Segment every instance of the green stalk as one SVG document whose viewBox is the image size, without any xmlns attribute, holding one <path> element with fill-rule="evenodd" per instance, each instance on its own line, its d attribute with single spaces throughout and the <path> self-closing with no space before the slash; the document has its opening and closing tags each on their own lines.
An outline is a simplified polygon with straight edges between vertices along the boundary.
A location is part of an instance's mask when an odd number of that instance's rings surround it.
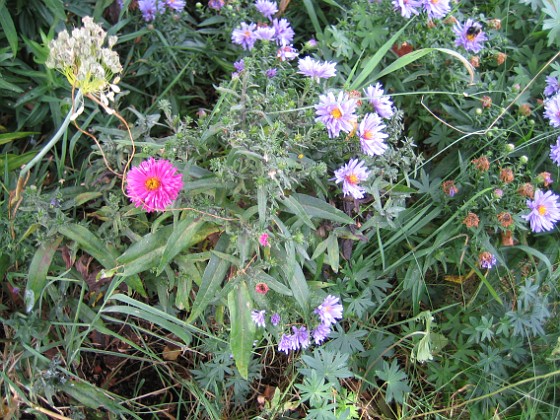
<svg viewBox="0 0 560 420">
<path fill-rule="evenodd" d="M 52 138 L 30 162 L 24 166 L 19 175 L 18 184 L 23 186 L 25 182 L 24 179 L 25 176 L 35 164 L 41 160 L 45 155 L 59 140 L 67 129 L 70 123 L 75 112 L 75 106 L 73 105 L 78 105 L 83 100 L 83 96 L 81 90 L 78 90 L 74 99 L 72 108 L 71 108 L 62 124 Z"/>
</svg>

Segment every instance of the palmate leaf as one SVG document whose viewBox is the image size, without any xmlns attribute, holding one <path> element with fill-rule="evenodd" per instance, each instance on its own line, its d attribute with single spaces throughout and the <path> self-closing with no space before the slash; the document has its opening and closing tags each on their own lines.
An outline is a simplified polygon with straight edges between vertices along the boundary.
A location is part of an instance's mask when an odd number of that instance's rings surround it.
<svg viewBox="0 0 560 420">
<path fill-rule="evenodd" d="M 387 403 L 389 403 L 394 400 L 399 403 L 403 403 L 405 394 L 411 391 L 406 373 L 402 372 L 399 367 L 396 359 L 394 359 L 390 365 L 384 360 L 382 370 L 376 371 L 376 375 L 385 382 L 386 388 L 386 394 L 385 399 Z"/>
<path fill-rule="evenodd" d="M 300 369 L 300 373 L 305 377 L 310 377 L 315 371 L 320 379 L 326 379 L 328 383 L 337 388 L 338 388 L 338 380 L 341 379 L 353 377 L 353 373 L 347 368 L 347 363 L 349 355 L 337 352 L 333 352 L 322 349 L 316 349 L 313 353 L 313 357 L 306 355 L 302 356 L 302 361 L 310 368 L 304 368 Z"/>
<path fill-rule="evenodd" d="M 543 25 L 543 30 L 549 30 L 548 37 L 548 47 L 554 43 L 558 46 L 560 46 L 560 7 L 557 1 L 548 0 L 542 11 L 551 18 L 544 20 Z"/>
</svg>

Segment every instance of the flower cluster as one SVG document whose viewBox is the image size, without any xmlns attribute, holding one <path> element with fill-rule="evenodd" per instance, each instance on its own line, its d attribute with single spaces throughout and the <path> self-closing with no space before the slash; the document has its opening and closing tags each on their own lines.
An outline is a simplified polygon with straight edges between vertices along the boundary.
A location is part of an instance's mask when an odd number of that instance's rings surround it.
<svg viewBox="0 0 560 420">
<path fill-rule="evenodd" d="M 426 13 L 430 19 L 440 19 L 446 16 L 451 11 L 450 0 L 392 0 L 392 2 L 394 9 L 407 19 L 414 15 L 418 15 L 422 10 Z"/>
<path fill-rule="evenodd" d="M 241 46 L 246 50 L 252 50 L 257 40 L 268 41 L 275 41 L 280 48 L 278 52 L 279 59 L 291 59 L 295 56 L 290 56 L 296 52 L 291 45 L 295 34 L 288 20 L 283 18 L 279 19 L 271 17 L 278 11 L 276 3 L 265 0 L 258 0 L 255 4 L 256 9 L 266 18 L 270 20 L 271 25 L 251 23 L 241 22 L 239 27 L 233 30 L 231 39 L 233 43 Z"/>
<path fill-rule="evenodd" d="M 278 344 L 278 350 L 287 354 L 291 351 L 295 351 L 308 348 L 311 344 L 311 338 L 318 345 L 322 344 L 326 339 L 331 331 L 331 327 L 339 320 L 342 319 L 343 306 L 339 303 L 339 298 L 329 294 L 318 307 L 313 311 L 317 315 L 319 321 L 317 325 L 313 330 L 309 331 L 305 325 L 299 327 L 295 326 L 291 326 L 292 334 L 283 334 Z M 253 310 L 251 314 L 252 319 L 256 326 L 264 328 L 266 325 L 265 310 Z M 271 324 L 275 326 L 279 324 L 281 319 L 279 313 L 274 313 L 270 319 Z"/>
<path fill-rule="evenodd" d="M 385 141 L 389 135 L 385 133 L 386 126 L 381 118 L 391 118 L 394 114 L 392 99 L 386 95 L 381 84 L 377 82 L 375 86 L 371 85 L 363 90 L 374 112 L 365 114 L 363 119 L 358 125 L 357 107 L 362 103 L 356 97 L 345 92 L 339 92 L 336 97 L 332 91 L 319 96 L 319 103 L 315 105 L 316 115 L 316 121 L 323 123 L 330 138 L 338 137 L 340 132 L 349 133 L 357 131 L 362 152 L 369 156 L 375 156 L 382 155 L 388 147 Z M 356 199 L 363 198 L 365 190 L 358 184 L 367 179 L 369 173 L 363 161 L 356 159 L 351 159 L 348 163 L 335 171 L 336 184 L 342 182 L 344 196 L 350 195 Z"/>
<path fill-rule="evenodd" d="M 122 72 L 122 67 L 117 53 L 111 49 L 117 43 L 117 37 L 111 36 L 107 38 L 107 34 L 100 25 L 94 23 L 93 18 L 86 16 L 83 20 L 83 27 L 74 29 L 71 35 L 66 31 L 60 32 L 55 40 L 51 41 L 49 45 L 49 57 L 45 63 L 47 67 L 56 69 L 66 76 L 69 82 L 73 87 L 82 91 L 84 95 L 91 94 L 98 94 L 105 105 L 114 100 L 114 94 L 121 90 L 116 85 L 119 79 L 116 75 Z M 106 37 L 108 47 L 103 47 Z"/>
<path fill-rule="evenodd" d="M 304 58 L 299 60 L 298 65 L 299 73 L 311 78 L 317 82 L 322 78 L 327 79 L 336 76 L 336 63 L 330 62 L 321 62 L 314 59 L 308 56 L 304 57 Z"/>
<path fill-rule="evenodd" d="M 143 19 L 147 22 L 153 21 L 158 14 L 163 14 L 167 8 L 168 9 L 174 12 L 181 12 L 185 9 L 186 4 L 185 0 L 138 0 L 138 7 L 142 14 Z"/>
</svg>

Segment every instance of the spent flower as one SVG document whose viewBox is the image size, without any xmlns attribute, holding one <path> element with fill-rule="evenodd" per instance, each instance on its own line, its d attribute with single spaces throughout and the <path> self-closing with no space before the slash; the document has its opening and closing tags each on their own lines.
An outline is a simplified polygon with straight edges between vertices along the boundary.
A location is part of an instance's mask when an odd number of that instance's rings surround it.
<svg viewBox="0 0 560 420">
<path fill-rule="evenodd" d="M 479 254 L 479 264 L 481 268 L 485 269 L 489 269 L 493 268 L 496 264 L 497 262 L 495 257 L 492 253 L 485 251 Z"/>
</svg>

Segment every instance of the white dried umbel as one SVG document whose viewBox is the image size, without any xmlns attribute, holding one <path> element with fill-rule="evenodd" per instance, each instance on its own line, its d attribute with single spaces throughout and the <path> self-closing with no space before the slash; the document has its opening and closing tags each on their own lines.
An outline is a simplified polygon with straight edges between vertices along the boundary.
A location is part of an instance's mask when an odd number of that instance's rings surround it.
<svg viewBox="0 0 560 420">
<path fill-rule="evenodd" d="M 66 76 L 69 82 L 75 89 L 79 89 L 85 96 L 92 95 L 98 98 L 108 112 L 114 112 L 109 107 L 109 102 L 114 100 L 114 95 L 120 91 L 117 85 L 120 79 L 117 75 L 123 70 L 117 53 L 111 49 L 116 44 L 117 36 L 108 36 L 101 26 L 93 22 L 91 17 L 85 16 L 83 20 L 83 27 L 73 29 L 71 36 L 66 30 L 59 33 L 57 38 L 49 43 L 50 54 L 46 62 L 47 67 L 56 69 Z M 107 37 L 107 47 L 103 46 Z"/>
</svg>

